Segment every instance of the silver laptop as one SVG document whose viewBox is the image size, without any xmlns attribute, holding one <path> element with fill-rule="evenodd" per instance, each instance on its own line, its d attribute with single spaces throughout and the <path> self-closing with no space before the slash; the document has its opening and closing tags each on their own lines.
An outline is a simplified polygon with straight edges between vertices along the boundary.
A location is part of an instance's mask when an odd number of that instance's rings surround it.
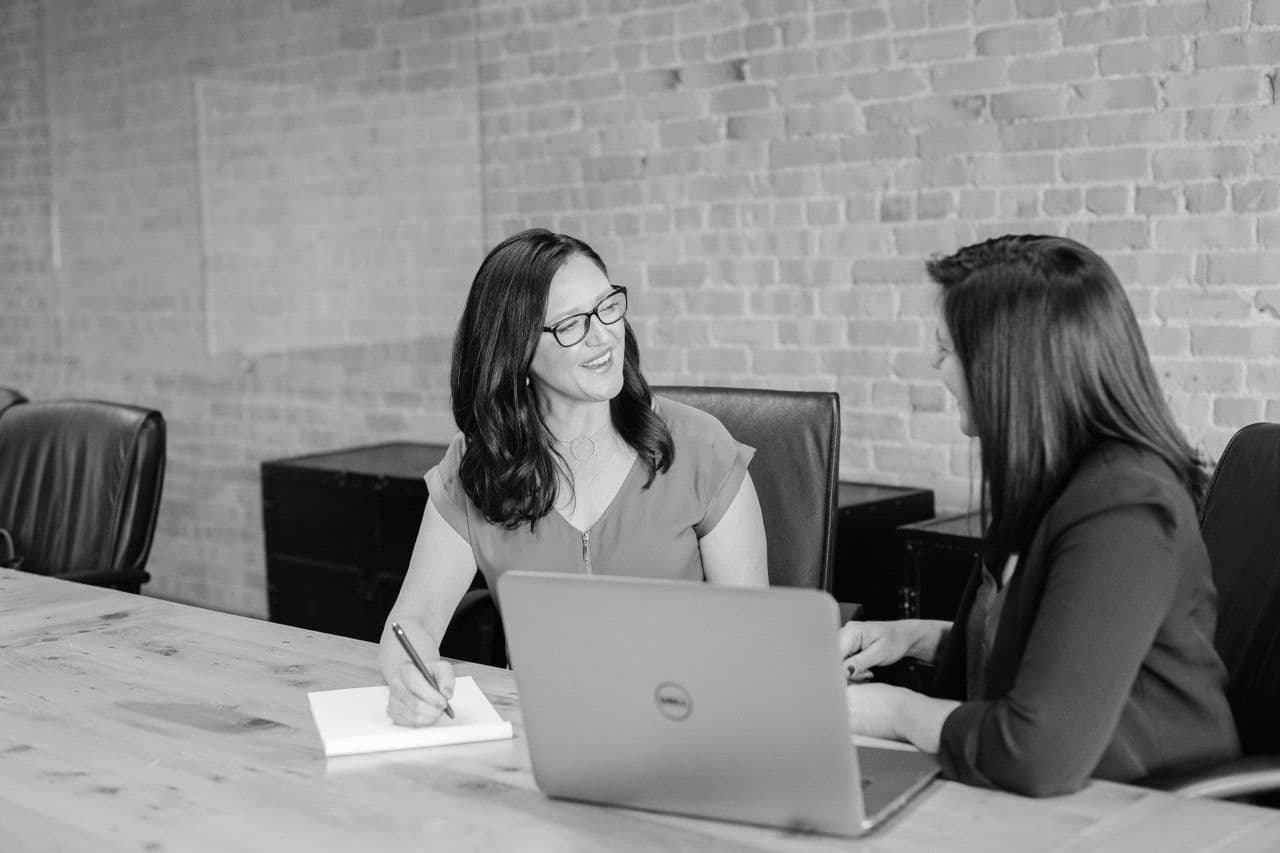
<svg viewBox="0 0 1280 853">
<path fill-rule="evenodd" d="M 831 596 L 806 588 L 738 589 L 696 583 L 511 571 L 502 575 L 497 586 L 535 779 L 540 789 L 554 797 L 838 835 L 861 835 L 902 806 L 938 773 L 936 759 L 913 750 L 855 748 L 850 737 L 845 696 L 845 673 L 838 651 L 838 609 Z"/>
</svg>

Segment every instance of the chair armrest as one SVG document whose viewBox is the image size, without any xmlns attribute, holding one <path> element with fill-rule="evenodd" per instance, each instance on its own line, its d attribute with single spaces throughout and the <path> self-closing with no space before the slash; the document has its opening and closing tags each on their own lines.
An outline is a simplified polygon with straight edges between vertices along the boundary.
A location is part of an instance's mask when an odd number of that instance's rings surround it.
<svg viewBox="0 0 1280 853">
<path fill-rule="evenodd" d="M 1183 770 L 1156 774 L 1136 783 L 1141 785 L 1193 797 L 1208 797 L 1218 799 L 1228 799 L 1263 793 L 1280 791 L 1280 754 L 1244 757 Z"/>
</svg>

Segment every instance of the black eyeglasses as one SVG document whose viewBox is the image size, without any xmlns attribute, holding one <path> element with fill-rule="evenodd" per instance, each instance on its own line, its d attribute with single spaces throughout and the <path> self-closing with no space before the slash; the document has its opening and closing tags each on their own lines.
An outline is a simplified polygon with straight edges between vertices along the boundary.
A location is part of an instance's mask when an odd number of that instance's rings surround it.
<svg viewBox="0 0 1280 853">
<path fill-rule="evenodd" d="M 625 287 L 618 286 L 590 311 L 571 315 L 559 321 L 552 326 L 544 326 L 541 331 L 552 333 L 560 347 L 571 347 L 583 340 L 589 332 L 592 316 L 605 325 L 612 325 L 624 317 L 628 307 L 627 291 Z"/>
</svg>

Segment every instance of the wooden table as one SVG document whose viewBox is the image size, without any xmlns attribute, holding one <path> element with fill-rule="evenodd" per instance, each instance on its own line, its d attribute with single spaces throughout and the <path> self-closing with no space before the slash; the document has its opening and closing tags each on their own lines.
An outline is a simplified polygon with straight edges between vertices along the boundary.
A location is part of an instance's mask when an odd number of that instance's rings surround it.
<svg viewBox="0 0 1280 853">
<path fill-rule="evenodd" d="M 473 676 L 517 731 L 512 741 L 325 760 L 308 709 L 306 691 L 379 683 L 374 646 L 361 641 L 0 569 L 0 850 L 292 851 L 509 850 L 940 850 L 1280 850 L 1280 812 L 1218 802 L 1191 800 L 1116 784 L 1094 783 L 1075 796 L 1038 800 L 939 782 L 893 821 L 862 841 L 786 834 L 778 831 L 550 800 L 536 789 L 530 771 L 513 677 L 509 671 L 461 664 L 458 671 Z"/>
</svg>

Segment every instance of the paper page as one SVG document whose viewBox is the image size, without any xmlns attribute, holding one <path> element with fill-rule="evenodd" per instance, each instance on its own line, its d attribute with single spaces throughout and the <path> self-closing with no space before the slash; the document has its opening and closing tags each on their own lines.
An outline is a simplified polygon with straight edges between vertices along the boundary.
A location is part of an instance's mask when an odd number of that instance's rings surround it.
<svg viewBox="0 0 1280 853">
<path fill-rule="evenodd" d="M 461 677 L 456 680 L 451 704 L 456 716 L 455 720 L 443 715 L 437 723 L 423 727 L 405 727 L 394 724 L 386 713 L 389 689 L 386 685 L 313 692 L 308 693 L 311 710 L 327 756 L 331 756 L 505 739 L 513 737 L 512 723 L 502 719 L 471 677 Z"/>
</svg>

